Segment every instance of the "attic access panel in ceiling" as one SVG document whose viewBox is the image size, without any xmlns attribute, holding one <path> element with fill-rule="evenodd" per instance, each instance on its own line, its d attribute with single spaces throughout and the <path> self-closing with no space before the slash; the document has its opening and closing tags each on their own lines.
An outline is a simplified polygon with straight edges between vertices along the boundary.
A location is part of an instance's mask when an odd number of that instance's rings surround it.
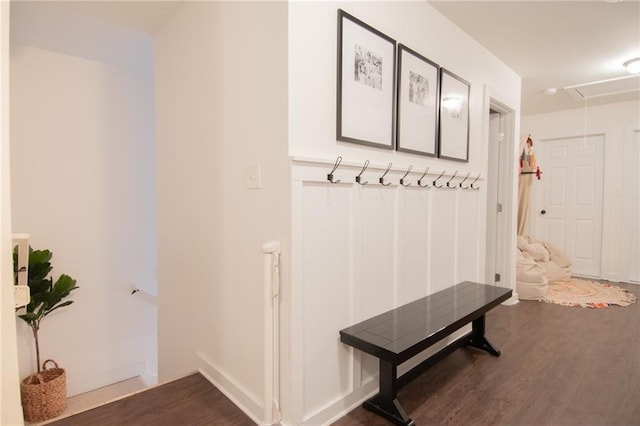
<svg viewBox="0 0 640 426">
<path fill-rule="evenodd" d="M 563 87 L 565 91 L 577 100 L 582 100 L 589 99 L 634 92 L 640 93 L 640 75 L 632 75 L 622 77 Z"/>
</svg>

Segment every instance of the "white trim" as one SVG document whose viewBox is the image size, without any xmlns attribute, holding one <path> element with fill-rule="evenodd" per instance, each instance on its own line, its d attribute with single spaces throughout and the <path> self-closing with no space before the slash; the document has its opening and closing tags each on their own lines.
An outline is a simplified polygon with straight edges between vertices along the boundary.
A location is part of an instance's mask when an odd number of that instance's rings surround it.
<svg viewBox="0 0 640 426">
<path fill-rule="evenodd" d="M 331 424 L 347 414 L 354 409 L 361 405 L 363 401 L 367 400 L 378 392 L 378 379 L 372 380 L 349 394 L 342 397 L 331 403 L 305 418 L 302 424 L 311 426 Z"/>
<path fill-rule="evenodd" d="M 469 181 L 473 180 L 479 174 L 478 182 L 485 181 L 486 171 L 472 170 L 464 164 L 446 168 L 442 165 L 434 165 L 421 158 L 412 163 L 393 163 L 392 168 L 385 177 L 385 181 L 391 182 L 391 186 L 398 186 L 400 177 L 404 175 L 409 166 L 413 167 L 407 178 L 414 183 L 421 175 L 429 164 L 429 172 L 426 176 L 433 176 L 432 180 L 439 176 L 441 171 L 446 170 L 441 179 L 451 177 L 457 172 L 458 178 L 470 172 Z M 291 177 L 293 181 L 318 182 L 326 183 L 328 175 L 334 166 L 336 159 L 330 160 L 320 158 L 298 157 L 292 157 L 291 167 L 292 167 Z M 361 172 L 364 162 L 349 161 L 343 158 L 339 166 L 334 173 L 334 179 L 341 179 L 339 185 L 350 184 L 355 184 L 355 177 Z M 372 184 L 378 184 L 378 179 L 386 170 L 389 163 L 381 164 L 369 163 L 362 177 Z"/>
<path fill-rule="evenodd" d="M 153 384 L 147 380 L 153 380 L 147 371 L 147 360 L 141 360 L 136 362 L 121 366 L 114 369 L 74 380 L 68 380 L 67 385 L 67 394 L 69 397 L 77 395 L 115 383 L 138 376 L 142 377 L 146 384 Z M 60 367 L 65 368 L 62 364 Z"/>
<path fill-rule="evenodd" d="M 632 155 L 633 151 L 634 133 L 640 134 L 640 123 L 626 127 L 622 145 L 625 161 L 623 169 L 624 174 L 622 177 L 623 181 L 629 181 L 634 178 L 632 174 L 632 168 L 637 166 Z M 640 281 L 634 279 L 632 267 L 638 265 L 638 258 L 632 258 L 632 238 L 626 238 L 623 244 L 622 251 L 627 260 L 622 263 L 618 281 L 638 284 Z M 623 230 L 634 223 L 634 218 L 629 216 L 633 209 L 632 202 L 634 195 L 628 185 L 625 185 L 621 194 L 622 209 L 627 214 L 623 216 Z M 603 246 L 603 258 L 605 252 Z M 637 186 L 635 190 L 640 190 Z M 640 205 L 636 207 L 640 210 Z M 640 244 L 636 239 L 636 244 Z"/>
<path fill-rule="evenodd" d="M 10 35 L 10 1 L 1 1 L 0 6 L 0 252 L 3 253 L 0 263 L 1 278 L 0 301 L 0 368 L 0 424 L 15 425 L 23 425 L 23 416 L 20 398 L 20 386 L 16 329 L 16 318 L 13 300 L 13 289 L 7 284 L 13 282 L 13 274 L 11 236 L 12 232 L 11 217 L 10 146 L 9 128 L 10 124 L 10 86 L 9 77 L 10 47 L 9 43 Z"/>
<path fill-rule="evenodd" d="M 283 422 L 287 421 L 293 424 L 300 424 L 303 418 L 304 404 L 304 341 L 303 321 L 304 315 L 304 294 L 301 286 L 304 281 L 303 259 L 304 235 L 303 182 L 294 180 L 291 184 L 292 209 L 291 214 L 291 280 L 288 288 L 283 288 L 283 296 L 288 303 L 289 308 L 283 312 L 283 319 L 287 322 L 289 350 L 283 347 L 281 351 L 281 356 L 289 356 L 288 360 L 281 359 L 282 384 L 290 384 L 281 396 L 282 407 L 290 407 L 283 410 Z M 293 166 L 292 176 L 295 170 Z"/>
<path fill-rule="evenodd" d="M 263 412 L 263 406 L 255 395 L 251 394 L 232 378 L 218 367 L 201 352 L 195 352 L 200 364 L 198 371 L 202 375 L 228 398 L 250 418 L 257 424 L 263 424 L 261 419 Z"/>
<path fill-rule="evenodd" d="M 503 208 L 503 235 L 504 241 L 502 254 L 495 254 L 503 257 L 502 262 L 504 270 L 502 277 L 501 284 L 507 284 L 513 291 L 513 296 L 505 304 L 517 304 L 518 296 L 516 286 L 516 273 L 517 251 L 516 237 L 517 233 L 518 187 L 518 179 L 516 165 L 518 161 L 518 148 L 519 140 L 517 136 L 519 129 L 519 120 L 516 114 L 517 110 L 502 100 L 499 94 L 489 86 L 485 86 L 485 102 L 484 121 L 486 125 L 485 137 L 488 137 L 489 132 L 488 128 L 489 124 L 490 109 L 496 110 L 502 114 L 502 118 L 504 138 L 502 147 L 506 161 L 502 165 L 504 169 L 504 176 L 511 176 L 511 179 L 505 179 L 500 187 L 500 192 Z M 491 206 L 487 206 L 487 213 L 490 213 Z"/>
</svg>

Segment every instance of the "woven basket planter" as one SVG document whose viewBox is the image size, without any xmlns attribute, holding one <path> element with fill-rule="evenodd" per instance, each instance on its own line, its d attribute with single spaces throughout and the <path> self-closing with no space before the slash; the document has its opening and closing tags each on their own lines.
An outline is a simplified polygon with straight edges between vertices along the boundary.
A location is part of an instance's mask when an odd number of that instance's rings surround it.
<svg viewBox="0 0 640 426">
<path fill-rule="evenodd" d="M 41 373 L 35 373 L 24 379 L 21 383 L 21 400 L 23 409 L 24 419 L 29 422 L 40 422 L 57 416 L 61 414 L 67 406 L 66 389 L 66 373 L 64 369 L 58 367 L 57 363 L 52 360 L 45 360 Z M 47 363 L 52 363 L 55 367 L 47 368 Z"/>
</svg>

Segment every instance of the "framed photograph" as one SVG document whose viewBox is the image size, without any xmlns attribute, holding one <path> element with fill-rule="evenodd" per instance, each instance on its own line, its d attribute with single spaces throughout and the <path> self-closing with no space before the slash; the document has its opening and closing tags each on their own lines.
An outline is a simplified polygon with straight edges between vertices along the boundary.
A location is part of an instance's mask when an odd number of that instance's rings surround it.
<svg viewBox="0 0 640 426">
<path fill-rule="evenodd" d="M 395 142 L 395 108 L 394 103 L 396 41 L 342 10 L 338 8 L 338 42 L 337 77 L 337 140 L 356 143 L 393 150 Z"/>
<path fill-rule="evenodd" d="M 439 112 L 438 108 L 439 92 L 439 66 L 423 56 L 399 43 L 398 54 L 397 119 L 396 147 L 398 151 L 430 156 L 437 156 L 437 150 L 438 130 L 437 126 Z"/>
<path fill-rule="evenodd" d="M 466 81 L 445 69 L 441 67 L 440 80 L 440 110 L 439 143 L 439 158 L 468 162 L 469 148 L 469 106 L 470 84 Z"/>
</svg>

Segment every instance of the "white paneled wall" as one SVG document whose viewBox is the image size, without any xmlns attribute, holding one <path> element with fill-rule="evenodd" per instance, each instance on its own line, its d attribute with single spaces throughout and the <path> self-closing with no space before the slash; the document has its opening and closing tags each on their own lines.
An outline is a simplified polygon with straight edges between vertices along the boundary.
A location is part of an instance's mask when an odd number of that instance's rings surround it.
<svg viewBox="0 0 640 426">
<path fill-rule="evenodd" d="M 377 182 L 384 169 L 369 168 L 362 178 L 370 183 L 362 186 L 354 182 L 359 167 L 342 167 L 334 174 L 342 183 L 332 184 L 326 179 L 332 165 L 329 161 L 293 161 L 293 220 L 299 232 L 294 232 L 293 251 L 301 253 L 294 264 L 299 284 L 296 292 L 302 308 L 296 311 L 302 318 L 292 318 L 294 323 L 301 321 L 297 338 L 304 343 L 298 349 L 302 362 L 304 423 L 312 424 L 320 419 L 308 420 L 340 399 L 346 399 L 364 388 L 367 393 L 377 388 L 378 360 L 353 350 L 339 341 L 339 330 L 350 325 L 416 299 L 449 287 L 463 280 L 482 281 L 484 257 L 478 253 L 478 247 L 484 247 L 478 221 L 485 191 L 456 188 L 420 188 L 415 184 L 421 173 L 409 174 L 408 181 L 413 184 L 407 188 L 398 184 L 402 170 L 392 170 L 385 178 L 392 184 L 384 187 Z M 447 173 L 438 183 L 444 184 L 452 175 Z M 458 184 L 464 175 L 453 178 L 452 184 Z M 438 174 L 426 178 L 431 183 Z"/>
<path fill-rule="evenodd" d="M 302 261 L 304 274 L 303 300 L 304 360 L 305 371 L 314 366 L 322 366 L 319 371 L 341 371 L 343 374 L 319 374 L 315 382 L 305 381 L 304 394 L 304 404 L 305 412 L 318 410 L 318 403 L 334 395 L 337 389 L 341 395 L 349 391 L 348 371 L 349 367 L 349 350 L 337 342 L 335 330 L 352 320 L 353 286 L 351 263 L 351 193 L 349 185 L 330 186 L 322 184 L 309 183 L 304 185 L 302 193 L 304 237 Z"/>
</svg>

